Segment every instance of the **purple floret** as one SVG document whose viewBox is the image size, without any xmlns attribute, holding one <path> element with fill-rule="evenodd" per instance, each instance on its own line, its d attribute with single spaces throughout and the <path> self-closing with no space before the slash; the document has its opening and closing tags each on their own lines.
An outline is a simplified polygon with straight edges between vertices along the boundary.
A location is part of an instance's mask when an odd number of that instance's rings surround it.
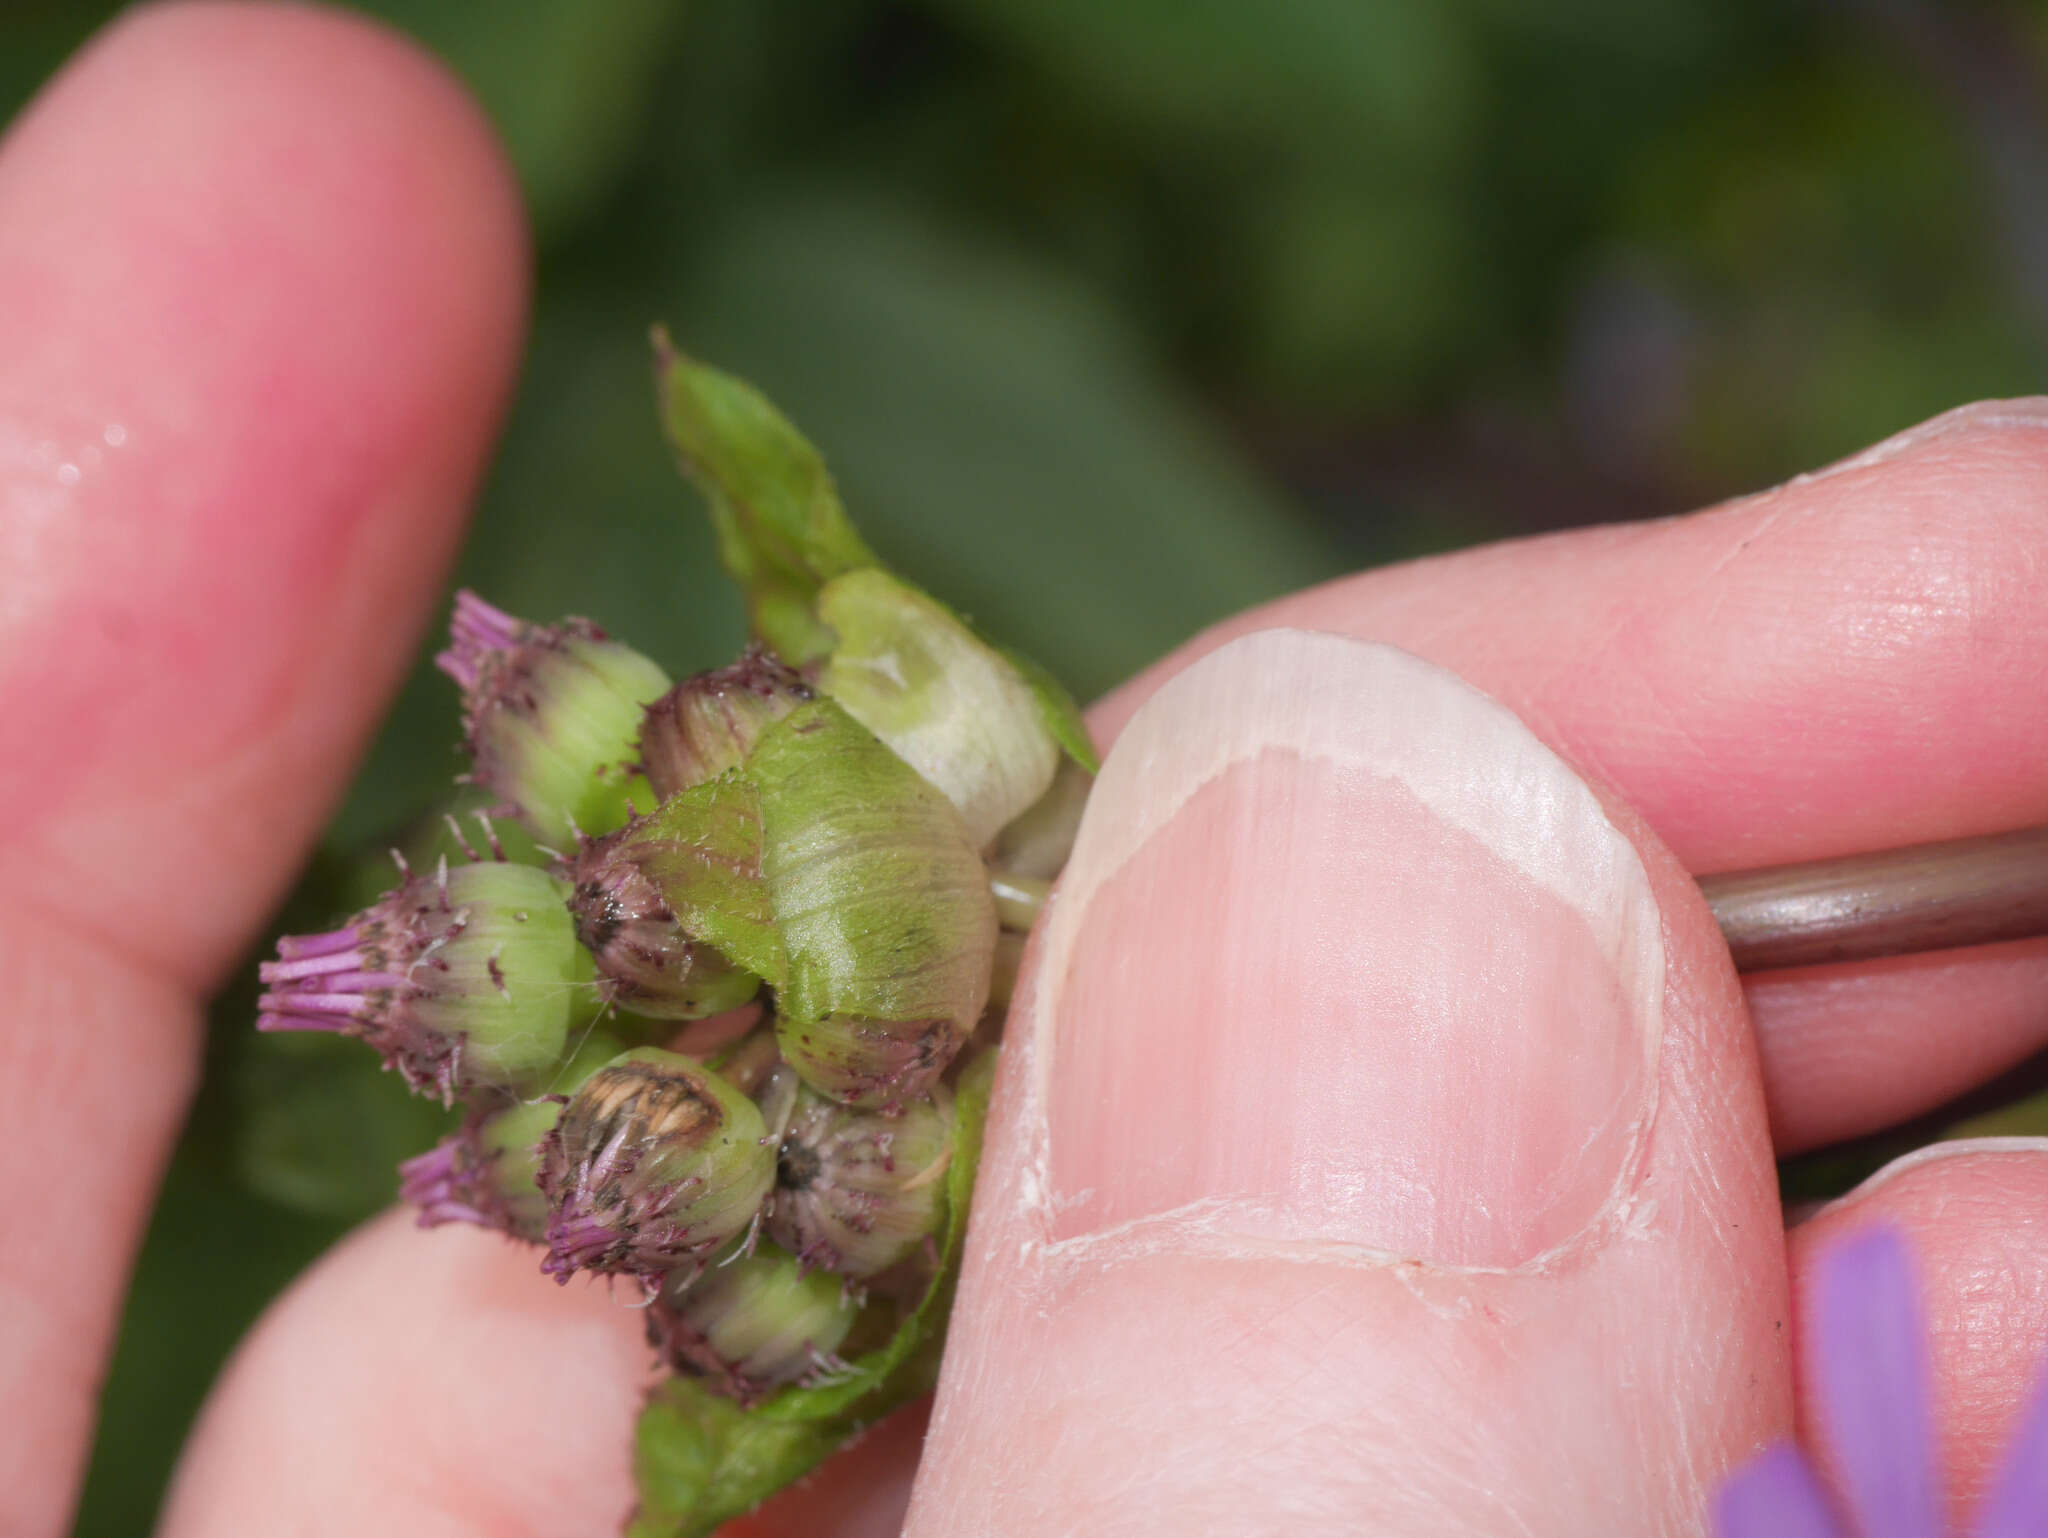
<svg viewBox="0 0 2048 1538">
<path fill-rule="evenodd" d="M 281 938 L 278 959 L 260 964 L 259 975 L 266 988 L 258 1001 L 260 1031 L 331 1031 L 359 1037 L 386 1057 L 416 1091 L 453 1103 L 461 1070 L 462 1038 L 431 1028 L 422 1017 L 417 1002 L 440 986 L 448 965 L 435 953 L 468 925 L 468 911 L 450 900 L 445 863 L 431 879 L 410 875 L 378 904 L 342 928 L 310 936 Z"/>
<path fill-rule="evenodd" d="M 497 1226 L 490 1215 L 476 1205 L 473 1184 L 466 1172 L 458 1135 L 447 1139 L 429 1151 L 399 1165 L 401 1199 L 419 1210 L 419 1226 L 430 1227 L 455 1220 L 488 1227 Z"/>
<path fill-rule="evenodd" d="M 451 645 L 435 657 L 435 664 L 467 694 L 475 690 L 489 660 L 515 647 L 530 628 L 527 623 L 489 604 L 467 588 L 456 595 L 450 626 Z"/>
<path fill-rule="evenodd" d="M 1843 1485 L 1841 1507 L 1829 1499 L 1806 1456 L 1790 1442 L 1777 1443 L 1739 1470 L 1721 1490 L 1713 1511 L 1716 1538 L 1944 1538 L 1925 1328 L 1908 1245 L 1897 1229 L 1882 1225 L 1859 1233 L 1824 1252 L 1817 1263 L 1809 1388 Z M 2036 1388 L 1971 1538 L 2030 1538 L 2048 1531 L 2048 1377 Z"/>
</svg>

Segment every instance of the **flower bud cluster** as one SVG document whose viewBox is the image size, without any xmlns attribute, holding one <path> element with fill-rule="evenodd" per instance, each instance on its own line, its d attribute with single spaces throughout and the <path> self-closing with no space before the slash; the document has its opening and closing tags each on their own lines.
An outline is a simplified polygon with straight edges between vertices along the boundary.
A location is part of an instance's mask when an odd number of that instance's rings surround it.
<svg viewBox="0 0 2048 1538">
<path fill-rule="evenodd" d="M 985 853 L 1051 786 L 1059 758 L 1020 674 L 939 606 L 875 568 L 840 576 L 815 604 L 828 649 L 796 667 L 757 644 L 735 664 L 672 685 L 660 667 L 581 620 L 533 626 L 461 593 L 441 666 L 462 688 L 470 773 L 545 846 L 546 868 L 487 857 L 403 875 L 395 890 L 330 934 L 285 938 L 263 970 L 262 1030 L 332 1029 L 364 1039 L 417 1091 L 468 1108 L 459 1129 L 401 1169 L 401 1191 L 427 1225 L 467 1221 L 539 1248 L 547 1275 L 620 1277 L 644 1291 L 650 1340 L 668 1364 L 743 1402 L 843 1369 L 842 1348 L 885 1337 L 906 1274 L 928 1275 L 954 1157 L 953 1070 L 989 1006 L 1000 924 Z"/>
</svg>

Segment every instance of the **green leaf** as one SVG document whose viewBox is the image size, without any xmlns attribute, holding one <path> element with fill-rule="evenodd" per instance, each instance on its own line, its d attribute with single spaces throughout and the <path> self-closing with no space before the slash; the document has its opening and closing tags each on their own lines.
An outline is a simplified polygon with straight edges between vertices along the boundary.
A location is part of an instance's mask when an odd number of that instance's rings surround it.
<svg viewBox="0 0 2048 1538">
<path fill-rule="evenodd" d="M 750 1409 L 718 1397 L 691 1378 L 674 1378 L 656 1387 L 640 1420 L 636 1438 L 636 1471 L 641 1505 L 628 1530 L 628 1538 L 702 1538 L 808 1472 L 860 1431 L 932 1386 L 956 1284 L 996 1055 L 991 1049 L 968 1064 L 956 1088 L 956 1153 L 947 1175 L 946 1208 L 939 1229 L 941 1264 L 927 1292 L 886 1344 L 854 1360 L 848 1371 L 814 1387 L 787 1386 Z"/>
<path fill-rule="evenodd" d="M 802 665 L 829 649 L 831 634 L 813 613 L 818 591 L 826 581 L 845 572 L 878 564 L 845 513 L 824 462 L 815 449 L 767 399 L 744 381 L 686 357 L 660 328 L 653 333 L 663 424 L 683 467 L 707 497 L 726 568 L 745 593 L 754 632 L 791 663 Z"/>
</svg>

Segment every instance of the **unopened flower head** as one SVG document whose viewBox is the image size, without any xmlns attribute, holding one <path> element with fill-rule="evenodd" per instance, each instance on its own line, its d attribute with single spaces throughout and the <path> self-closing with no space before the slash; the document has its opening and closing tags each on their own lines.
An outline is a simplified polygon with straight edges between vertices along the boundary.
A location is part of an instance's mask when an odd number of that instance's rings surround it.
<svg viewBox="0 0 2048 1538">
<path fill-rule="evenodd" d="M 624 830 L 587 843 L 570 865 L 570 903 L 579 940 L 591 952 L 609 998 L 624 1008 L 658 1019 L 697 1019 L 736 1008 L 755 996 L 760 979 L 734 965 L 711 944 L 692 939 L 644 864 L 660 853 L 659 841 L 648 836 L 642 824 L 629 824 Z"/>
<path fill-rule="evenodd" d="M 836 1354 L 860 1317 L 857 1298 L 839 1277 L 806 1268 L 793 1257 L 768 1244 L 748 1252 L 740 1247 L 700 1267 L 672 1273 L 648 1311 L 649 1340 L 672 1368 L 704 1377 L 729 1397 L 749 1403 L 776 1386 L 819 1378 L 845 1367 Z"/>
<path fill-rule="evenodd" d="M 869 1277 L 897 1263 L 938 1226 L 953 1147 L 952 1098 L 942 1089 L 893 1113 L 851 1110 L 801 1085 L 786 1067 L 777 1071 L 761 1098 L 771 1126 L 779 1125 L 777 1182 L 764 1213 L 767 1234 L 807 1265 L 854 1277 Z"/>
<path fill-rule="evenodd" d="M 692 676 L 647 708 L 639 742 L 640 761 L 656 795 L 664 798 L 743 765 L 763 729 L 815 695 L 801 675 L 757 644 L 734 665 Z"/>
<path fill-rule="evenodd" d="M 654 661 L 610 639 L 590 621 L 572 618 L 550 627 L 517 620 L 465 590 L 456 597 L 450 645 L 435 661 L 463 690 L 465 727 L 473 782 L 498 795 L 540 841 L 567 849 L 579 835 L 608 832 L 653 801 L 637 767 L 637 744 L 644 707 L 670 689 L 670 679 Z"/>
<path fill-rule="evenodd" d="M 332 1030 L 360 1037 L 383 1054 L 415 1090 L 448 1102 L 475 1091 L 520 1094 L 544 1081 L 559 1062 L 571 1028 L 592 1009 L 594 971 L 566 913 L 566 884 L 533 867 L 495 862 L 450 867 L 443 863 L 433 874 L 409 874 L 393 892 L 334 932 L 279 940 L 279 959 L 262 965 L 259 1030 Z"/>
<path fill-rule="evenodd" d="M 837 1102 L 866 1109 L 895 1110 L 932 1092 L 970 1035 L 951 1017 L 880 1018 L 834 1012 L 809 1023 L 781 1015 L 776 1020 L 778 1045 L 785 1060 L 794 1066 L 806 1082 Z"/>
<path fill-rule="evenodd" d="M 471 1112 L 461 1127 L 431 1150 L 400 1165 L 400 1197 L 418 1210 L 420 1227 L 433 1227 L 448 1222 L 468 1222 L 538 1244 L 544 1240 L 548 1205 L 537 1184 L 540 1145 L 556 1124 L 565 1100 L 558 1093 Z M 616 1040 L 589 1031 L 554 1080 L 563 1091 L 572 1091 L 620 1051 Z"/>
<path fill-rule="evenodd" d="M 543 1269 L 564 1282 L 578 1270 L 655 1276 L 702 1257 L 752 1225 L 773 1183 L 776 1155 L 754 1103 L 696 1060 L 656 1048 L 639 1048 L 622 1055 L 593 1074 L 569 1099 L 542 1144 L 538 1183 L 549 1204 Z"/>
<path fill-rule="evenodd" d="M 555 1123 L 560 1106 L 544 1099 L 470 1115 L 458 1131 L 444 1138 L 435 1148 L 400 1165 L 400 1199 L 418 1209 L 420 1226 L 431 1227 L 448 1222 L 468 1222 L 538 1244 L 544 1236 L 547 1208 L 536 1183 L 535 1148 Z"/>
</svg>

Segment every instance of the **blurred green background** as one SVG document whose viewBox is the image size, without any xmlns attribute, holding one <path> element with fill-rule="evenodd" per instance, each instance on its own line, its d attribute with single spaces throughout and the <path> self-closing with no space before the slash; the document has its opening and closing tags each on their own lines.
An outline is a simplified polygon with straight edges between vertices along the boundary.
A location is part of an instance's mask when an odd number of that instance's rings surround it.
<svg viewBox="0 0 2048 1538">
<path fill-rule="evenodd" d="M 1092 694 L 1232 609 L 1352 567 L 1542 528 L 1667 512 L 1769 483 L 1969 398 L 2039 389 L 2048 321 L 2048 22 L 2037 8 L 1907 0 L 800 0 L 387 0 L 366 8 L 423 40 L 474 86 L 512 147 L 538 231 L 539 292 L 525 383 L 458 579 L 535 618 L 587 612 L 682 672 L 728 659 L 741 619 L 655 431 L 643 338 L 659 317 L 694 351 L 757 380 L 828 453 L 856 516 L 884 555 Z M 145 1532 L 188 1420 L 227 1349 L 273 1292 L 347 1226 L 391 1200 L 393 1159 L 426 1145 L 438 1123 L 349 1044 L 255 1038 L 247 985 L 220 1001 L 206 1085 L 148 1240 L 113 1373 L 79 1534 Z M 358 853 L 398 838 L 456 770 L 453 692 L 422 666 L 280 926 L 319 928 L 384 882 Z M 0 110 L 12 112 L 113 7 L 56 0 L 8 0 L 0 27 Z M 1898 1143 L 1811 1158 L 1787 1173 L 1792 1191 L 1837 1189 Z"/>
</svg>

